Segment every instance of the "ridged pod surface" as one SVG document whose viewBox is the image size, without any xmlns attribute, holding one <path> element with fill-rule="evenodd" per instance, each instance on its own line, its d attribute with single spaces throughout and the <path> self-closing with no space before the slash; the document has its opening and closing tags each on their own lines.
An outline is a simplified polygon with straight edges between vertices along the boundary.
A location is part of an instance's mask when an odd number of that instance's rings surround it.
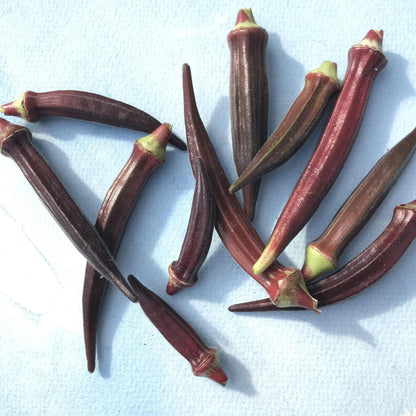
<svg viewBox="0 0 416 416">
<path fill-rule="evenodd" d="M 238 14 L 236 24 L 227 37 L 231 55 L 230 90 L 229 94 L 232 142 L 234 161 L 238 177 L 242 174 L 267 138 L 268 132 L 268 104 L 269 98 L 266 59 L 266 52 L 268 37 L 266 30 L 256 24 L 251 9 L 241 9 Z M 244 209 L 249 218 L 253 220 L 255 213 L 255 208 L 261 180 L 257 180 L 245 186 L 242 191 L 243 197 Z"/>
</svg>

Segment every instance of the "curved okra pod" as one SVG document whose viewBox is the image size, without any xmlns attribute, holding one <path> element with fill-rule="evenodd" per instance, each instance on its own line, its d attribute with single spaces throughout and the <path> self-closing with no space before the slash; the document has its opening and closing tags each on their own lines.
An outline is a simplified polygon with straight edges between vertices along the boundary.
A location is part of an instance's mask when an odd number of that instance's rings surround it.
<svg viewBox="0 0 416 416">
<path fill-rule="evenodd" d="M 268 131 L 268 85 L 266 65 L 266 50 L 268 39 L 267 31 L 255 23 L 251 9 L 241 9 L 238 14 L 236 24 L 232 31 L 228 34 L 227 39 L 231 54 L 230 93 L 230 105 L 231 127 L 234 161 L 238 175 L 242 174 L 267 138 Z M 244 209 L 249 218 L 253 221 L 260 180 L 256 180 L 242 189 Z"/>
<path fill-rule="evenodd" d="M 312 282 L 308 284 L 311 295 L 317 298 L 320 306 L 329 305 L 346 299 L 358 293 L 374 283 L 387 273 L 402 256 L 416 237 L 416 199 L 410 203 L 396 206 L 393 213 L 393 218 L 389 224 L 376 240 L 338 271 L 316 282 Z M 264 311 L 279 310 L 267 299 L 233 305 L 228 309 L 231 311 Z"/>
<path fill-rule="evenodd" d="M 311 280 L 320 274 L 337 268 L 339 257 L 346 247 L 365 225 L 398 179 L 414 153 L 416 148 L 416 128 L 398 143 L 380 159 L 356 188 L 334 217 L 322 235 L 316 240 L 308 244 L 306 251 L 306 257 L 302 272 L 306 281 Z"/>
<path fill-rule="evenodd" d="M 195 284 L 198 278 L 198 272 L 204 261 L 208 253 L 211 243 L 215 219 L 216 206 L 211 184 L 205 167 L 201 159 L 198 158 L 195 162 L 195 176 L 196 182 L 192 205 L 191 212 L 186 233 L 178 260 L 171 263 L 169 267 L 169 279 L 166 290 L 169 295 L 172 295 L 182 288 L 190 287 Z"/>
<path fill-rule="evenodd" d="M 373 81 L 385 66 L 387 61 L 382 51 L 382 45 L 383 31 L 378 32 L 371 30 L 361 42 L 350 49 L 348 57 L 348 66 L 343 85 L 323 135 L 305 170 L 296 185 L 277 222 L 265 249 L 253 267 L 253 273 L 259 273 L 265 270 L 278 256 L 306 224 L 315 212 L 336 179 L 347 157 L 359 130 L 366 106 Z"/>
<path fill-rule="evenodd" d="M 251 271 L 253 263 L 264 247 L 264 243 L 247 217 L 235 195 L 229 193 L 228 189 L 230 185 L 200 117 L 196 103 L 192 82 L 191 74 L 189 65 L 185 64 L 183 70 L 184 114 L 190 161 L 195 177 L 196 173 L 195 165 L 197 158 L 202 158 L 212 184 L 217 207 L 215 225 L 217 232 L 227 249 L 240 266 L 261 285 L 265 288 L 273 302 L 278 306 L 299 306 L 317 311 L 316 302 L 309 294 L 300 271 L 294 268 L 283 266 L 275 261 L 267 272 L 256 275 Z"/>
<path fill-rule="evenodd" d="M 147 288 L 133 276 L 129 276 L 129 281 L 138 296 L 140 306 L 149 319 L 173 347 L 186 359 L 190 362 L 194 376 L 200 376 L 207 377 L 220 384 L 225 386 L 228 379 L 221 366 L 219 360 L 218 351 L 214 348 L 207 347 L 196 332 L 177 312 L 158 296 Z"/>
<path fill-rule="evenodd" d="M 35 122 L 46 116 L 54 116 L 70 118 L 96 122 L 143 132 L 150 133 L 162 124 L 149 114 L 131 105 L 100 95 L 84 91 L 68 90 L 57 90 L 48 92 L 38 93 L 31 91 L 27 91 L 18 99 L 12 102 L 2 105 L 0 109 L 5 115 L 18 116 L 30 122 Z M 182 150 L 186 150 L 186 146 L 184 142 L 172 133 L 170 140 L 171 144 Z"/>
<path fill-rule="evenodd" d="M 234 184 L 229 189 L 230 192 L 235 192 L 244 187 L 248 184 L 283 164 L 295 154 L 310 136 L 320 120 L 333 94 L 339 90 L 340 84 L 336 74 L 337 70 L 337 64 L 327 61 L 318 68 L 309 72 L 305 78 L 305 84 L 303 89 L 274 133 L 270 136 L 251 161 L 247 167 Z"/>
<path fill-rule="evenodd" d="M 104 277 L 110 281 L 130 300 L 134 302 L 138 299 L 115 264 L 112 255 L 97 230 L 88 220 L 69 194 L 59 179 L 31 143 L 31 133 L 27 128 L 10 123 L 0 118 L 0 147 L 1 153 L 12 158 L 19 167 L 48 210 L 74 245 L 86 259 Z"/>
<path fill-rule="evenodd" d="M 171 125 L 163 124 L 151 134 L 136 141 L 129 159 L 108 191 L 98 214 L 95 226 L 110 250 L 113 256 L 116 256 L 128 221 L 144 186 L 151 175 L 165 160 L 165 149 L 171 133 Z M 84 337 L 87 361 L 89 371 L 93 372 L 95 368 L 96 344 L 96 336 L 100 307 L 104 297 L 107 283 L 91 265 L 87 263 L 84 280 L 83 297 L 82 301 L 83 307 Z"/>
</svg>

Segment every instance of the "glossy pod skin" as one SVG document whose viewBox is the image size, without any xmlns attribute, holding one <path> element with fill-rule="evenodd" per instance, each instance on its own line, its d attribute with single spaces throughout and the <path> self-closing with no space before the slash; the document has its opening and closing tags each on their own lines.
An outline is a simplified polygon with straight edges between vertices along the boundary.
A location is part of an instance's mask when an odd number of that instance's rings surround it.
<svg viewBox="0 0 416 416">
<path fill-rule="evenodd" d="M 321 118 L 331 98 L 340 89 L 340 85 L 337 75 L 337 67 L 335 63 L 326 61 L 318 68 L 309 72 L 305 77 L 305 84 L 303 89 L 291 107 L 279 126 L 263 145 L 234 184 L 232 184 L 229 190 L 231 192 L 236 192 L 248 184 L 280 166 L 283 164 L 295 154 L 311 135 Z"/>
<path fill-rule="evenodd" d="M 300 271 L 294 268 L 286 267 L 276 262 L 266 272 L 255 276 L 252 271 L 253 263 L 264 247 L 264 243 L 247 217 L 235 195 L 229 193 L 228 189 L 230 185 L 201 119 L 197 108 L 189 65 L 185 64 L 183 68 L 184 112 L 189 155 L 194 175 L 196 174 L 195 163 L 198 157 L 202 159 L 213 187 L 217 208 L 215 226 L 217 232 L 230 254 L 244 270 L 265 288 L 273 302 L 279 306 L 302 306 L 316 311 L 316 301 L 309 295 Z"/>
<path fill-rule="evenodd" d="M 215 220 L 216 206 L 212 188 L 206 169 L 202 160 L 198 158 L 195 162 L 195 176 L 196 182 L 190 216 L 186 233 L 178 260 L 171 263 L 168 269 L 169 275 L 169 279 L 166 290 L 169 295 L 173 295 L 180 289 L 193 286 L 198 279 L 198 273 L 200 268 L 205 260 L 209 250 L 211 243 Z"/>
<path fill-rule="evenodd" d="M 0 147 L 1 153 L 12 158 L 19 167 L 48 210 L 74 245 L 86 259 L 103 276 L 116 286 L 129 300 L 136 302 L 136 296 L 118 269 L 108 248 L 97 230 L 88 220 L 66 190 L 59 179 L 31 143 L 31 133 L 27 128 L 10 123 L 0 118 Z"/>
<path fill-rule="evenodd" d="M 193 328 L 171 307 L 162 299 L 143 285 L 133 276 L 129 276 L 129 281 L 138 296 L 140 306 L 149 319 L 173 347 L 186 359 L 190 362 L 194 376 L 200 376 L 207 377 L 220 384 L 225 386 L 228 379 L 220 364 L 218 353 L 216 349 L 208 347 L 205 344 Z"/>
<path fill-rule="evenodd" d="M 266 52 L 268 37 L 266 30 L 256 24 L 251 9 L 241 9 L 238 14 L 236 24 L 232 31 L 228 34 L 227 39 L 231 55 L 230 86 L 230 108 L 232 143 L 235 167 L 238 177 L 242 174 L 267 138 L 268 132 L 268 106 L 269 98 L 266 59 Z M 257 198 L 261 180 L 257 180 L 242 188 L 244 209 L 251 221 L 254 217 Z"/>
<path fill-rule="evenodd" d="M 98 214 L 95 226 L 110 250 L 113 256 L 116 256 L 128 221 L 146 183 L 154 171 L 165 162 L 165 149 L 171 133 L 171 125 L 163 124 L 150 135 L 137 140 L 134 145 L 131 155 L 107 193 Z M 95 369 L 96 345 L 96 337 L 100 308 L 104 297 L 107 284 L 106 280 L 101 278 L 101 274 L 95 270 L 93 266 L 87 263 L 84 280 L 82 303 L 83 307 L 84 339 L 88 369 L 92 373 Z"/>
<path fill-rule="evenodd" d="M 308 284 L 311 295 L 317 298 L 320 306 L 330 305 L 348 298 L 358 293 L 373 284 L 388 272 L 397 262 L 401 258 L 416 236 L 416 199 L 408 204 L 396 206 L 394 210 L 391 222 L 375 241 L 338 271 L 316 282 L 312 282 Z M 233 305 L 228 310 L 237 312 L 258 311 L 279 311 L 267 298 L 263 300 Z"/>
<path fill-rule="evenodd" d="M 307 245 L 305 263 L 302 269 L 302 273 L 306 281 L 311 280 L 320 274 L 337 268 L 339 257 L 346 247 L 365 225 L 398 179 L 416 150 L 416 129 L 415 129 L 398 143 L 380 159 L 356 188 L 337 213 L 321 236 Z"/>
<path fill-rule="evenodd" d="M 365 110 L 373 81 L 385 66 L 387 61 L 381 49 L 383 33 L 370 30 L 361 43 L 355 45 L 349 50 L 348 61 L 348 66 L 342 88 L 322 137 L 307 166 L 296 185 L 276 224 L 264 251 L 253 267 L 254 273 L 259 273 L 265 270 L 279 255 L 306 224 L 315 212 L 333 184 L 343 166 L 358 133 Z"/>
<path fill-rule="evenodd" d="M 30 122 L 35 122 L 46 116 L 56 116 L 96 122 L 143 132 L 150 133 L 162 124 L 149 114 L 131 105 L 100 95 L 84 91 L 70 90 L 58 90 L 48 92 L 38 93 L 31 91 L 27 91 L 18 99 L 14 101 L 3 105 L 0 109 L 5 115 L 16 116 L 20 117 Z M 184 142 L 172 133 L 170 140 L 171 144 L 181 150 L 186 150 L 186 146 Z"/>
</svg>

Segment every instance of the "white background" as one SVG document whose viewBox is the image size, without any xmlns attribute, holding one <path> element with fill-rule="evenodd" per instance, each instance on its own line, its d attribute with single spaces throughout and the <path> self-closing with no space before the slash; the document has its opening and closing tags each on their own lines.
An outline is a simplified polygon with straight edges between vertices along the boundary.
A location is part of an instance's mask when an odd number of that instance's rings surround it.
<svg viewBox="0 0 416 416">
<path fill-rule="evenodd" d="M 113 288 L 108 291 L 99 328 L 97 371 L 91 375 L 87 371 L 83 345 L 81 299 L 85 262 L 50 217 L 12 159 L 0 158 L 0 413 L 6 415 L 240 415 L 267 414 L 290 415 L 409 415 L 416 410 L 415 360 L 416 329 L 415 248 L 414 244 L 391 272 L 375 286 L 348 301 L 323 309 L 321 316 L 310 312 L 234 314 L 227 310 L 229 304 L 266 297 L 264 290 L 240 269 L 226 251 L 216 233 L 197 285 L 170 298 L 165 293 L 168 264 L 177 258 L 188 220 L 194 184 L 187 153 L 169 147 L 165 166 L 159 169 L 148 183 L 129 224 L 117 261 L 124 274 L 132 273 L 171 304 L 194 327 L 208 344 L 217 347 L 229 381 L 225 389 L 208 379 L 193 378 L 189 364 L 169 346 L 136 305 L 131 304 Z M 327 60 L 337 61 L 340 80 L 345 76 L 348 49 L 361 40 L 370 29 L 384 29 L 384 51 L 389 63 L 375 81 L 362 127 L 343 171 L 313 219 L 279 258 L 286 264 L 302 267 L 305 244 L 320 235 L 338 208 L 379 157 L 415 127 L 416 49 L 414 1 L 388 6 L 379 1 L 265 2 L 183 2 L 51 1 L 4 1 L 1 6 L 0 99 L 3 103 L 16 99 L 26 90 L 80 89 L 106 95 L 140 107 L 162 121 L 172 122 L 176 133 L 184 139 L 181 64 L 190 63 L 199 111 L 231 182 L 236 178 L 231 153 L 228 101 L 229 52 L 226 38 L 241 7 L 251 7 L 258 24 L 269 30 L 268 65 L 270 89 L 269 131 L 273 132 L 302 88 L 305 74 Z M 107 190 L 130 155 L 133 141 L 143 134 L 79 121 L 50 119 L 32 125 L 11 117 L 7 120 L 27 125 L 33 133 L 34 142 L 93 223 Z M 255 226 L 266 241 L 281 210 L 318 141 L 324 123 L 293 159 L 263 179 Z M 414 159 L 370 222 L 342 256 L 343 264 L 369 244 L 389 223 L 394 205 L 412 201 L 416 196 L 414 178 L 416 163 Z"/>
</svg>

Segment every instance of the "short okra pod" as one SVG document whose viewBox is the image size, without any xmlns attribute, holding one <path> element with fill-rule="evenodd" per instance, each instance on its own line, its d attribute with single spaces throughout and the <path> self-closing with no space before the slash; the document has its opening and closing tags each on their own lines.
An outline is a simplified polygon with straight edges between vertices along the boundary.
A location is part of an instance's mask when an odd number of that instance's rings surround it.
<svg viewBox="0 0 416 416">
<path fill-rule="evenodd" d="M 58 90 L 48 92 L 38 93 L 31 91 L 27 91 L 18 99 L 14 101 L 3 105 L 0 109 L 5 115 L 18 116 L 30 122 L 35 122 L 46 116 L 54 116 L 70 118 L 96 122 L 143 132 L 150 133 L 161 125 L 159 121 L 149 114 L 131 105 L 101 95 L 83 91 L 69 90 Z M 172 144 L 181 150 L 185 150 L 186 146 L 184 142 L 172 133 L 170 140 Z"/>
<path fill-rule="evenodd" d="M 386 274 L 399 260 L 416 237 L 416 199 L 410 203 L 396 206 L 393 213 L 393 218 L 389 224 L 376 240 L 338 271 L 316 282 L 311 282 L 308 286 L 311 294 L 318 299 L 320 306 L 329 305 L 346 299 L 358 293 L 373 284 Z M 231 311 L 264 311 L 279 310 L 267 299 L 233 305 L 228 309 Z"/>
<path fill-rule="evenodd" d="M 113 256 L 116 256 L 127 224 L 131 214 L 145 185 L 153 172 L 164 163 L 166 146 L 171 133 L 171 125 L 163 124 L 151 134 L 135 141 L 131 155 L 107 193 L 98 214 L 95 226 L 110 250 Z M 83 306 L 84 337 L 88 369 L 91 373 L 95 370 L 96 336 L 100 307 L 104 298 L 106 287 L 106 282 L 96 270 L 88 263 L 86 267 L 82 302 Z"/>
<path fill-rule="evenodd" d="M 268 131 L 268 102 L 269 98 L 266 59 L 266 50 L 268 39 L 267 31 L 263 28 L 256 24 L 251 9 L 241 9 L 238 14 L 236 24 L 232 31 L 228 34 L 227 38 L 231 54 L 230 93 L 230 105 L 231 127 L 234 161 L 238 175 L 242 174 L 267 138 Z M 250 220 L 254 218 L 256 202 L 260 184 L 260 180 L 258 179 L 243 188 L 243 195 L 244 209 Z"/>
<path fill-rule="evenodd" d="M 339 90 L 340 84 L 337 75 L 337 67 L 335 63 L 326 61 L 318 68 L 309 72 L 306 76 L 304 88 L 296 99 L 279 126 L 263 145 L 237 180 L 230 188 L 230 192 L 235 192 L 244 187 L 248 184 L 283 164 L 295 154 L 311 135 L 321 118 L 333 94 Z"/>
<path fill-rule="evenodd" d="M 306 224 L 315 212 L 330 189 L 342 168 L 358 133 L 364 113 L 373 81 L 385 66 L 387 61 L 382 51 L 382 45 L 383 31 L 378 32 L 371 30 L 361 42 L 350 49 L 348 57 L 348 66 L 342 88 L 322 137 L 307 166 L 296 185 L 279 218 L 264 251 L 253 267 L 254 273 L 259 273 L 265 270 L 279 255 Z"/>
<path fill-rule="evenodd" d="M 334 270 L 338 265 L 338 259 L 346 247 L 365 225 L 398 179 L 414 153 L 416 148 L 416 128 L 398 143 L 380 159 L 356 188 L 337 213 L 322 235 L 314 241 L 308 244 L 306 251 L 306 257 L 302 272 L 307 282 L 322 273 Z"/>
<path fill-rule="evenodd" d="M 193 87 L 190 67 L 185 63 L 183 71 L 184 112 L 186 132 L 190 161 L 195 177 L 196 173 L 195 163 L 198 158 L 202 158 L 213 187 L 217 208 L 215 224 L 217 232 L 227 249 L 240 266 L 261 285 L 265 288 L 273 302 L 278 306 L 300 306 L 317 311 L 316 302 L 309 294 L 300 271 L 294 268 L 284 266 L 274 262 L 268 271 L 255 276 L 252 271 L 253 263 L 264 247 L 264 243 L 247 217 L 235 195 L 228 193 L 229 182 L 224 171 L 198 112 Z"/>
<path fill-rule="evenodd" d="M 88 220 L 69 194 L 61 182 L 32 144 L 30 132 L 27 128 L 10 123 L 0 118 L 0 149 L 2 154 L 11 157 L 19 167 L 37 194 L 53 217 L 61 227 L 70 240 L 86 259 L 99 273 L 110 281 L 130 300 L 134 302 L 137 300 L 135 295 L 115 264 L 112 256 L 108 248 L 96 229 Z"/>
<path fill-rule="evenodd" d="M 220 384 L 225 385 L 228 379 L 221 366 L 219 360 L 218 351 L 214 348 L 207 347 L 194 329 L 171 307 L 162 299 L 143 285 L 133 276 L 129 276 L 129 281 L 131 285 L 136 292 L 141 307 L 149 319 L 173 347 L 186 359 L 190 362 L 194 376 L 200 376 L 207 377 Z"/>
<path fill-rule="evenodd" d="M 195 284 L 198 278 L 198 272 L 206 257 L 211 243 L 215 219 L 216 206 L 212 188 L 206 169 L 202 160 L 198 158 L 195 162 L 196 175 L 195 176 L 196 182 L 191 211 L 186 234 L 183 243 L 178 260 L 171 263 L 169 267 L 169 280 L 166 290 L 169 295 L 172 295 L 182 288 L 190 287 Z"/>
</svg>

